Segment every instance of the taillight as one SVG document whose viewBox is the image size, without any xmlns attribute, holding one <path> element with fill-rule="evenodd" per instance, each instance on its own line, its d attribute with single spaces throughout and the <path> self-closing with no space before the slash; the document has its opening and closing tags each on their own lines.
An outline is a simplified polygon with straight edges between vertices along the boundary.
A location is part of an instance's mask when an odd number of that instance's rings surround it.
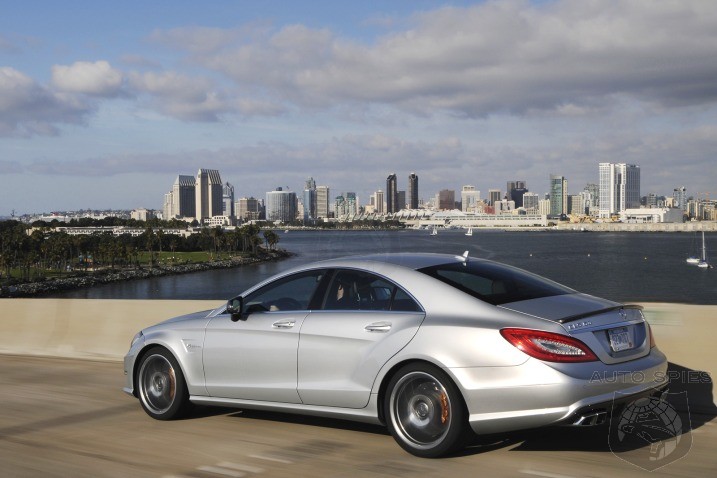
<svg viewBox="0 0 717 478">
<path fill-rule="evenodd" d="M 598 357 L 581 341 L 565 335 L 543 331 L 517 328 L 505 328 L 500 331 L 501 335 L 514 346 L 530 356 L 544 361 L 557 362 L 584 362 L 597 361 Z"/>
<path fill-rule="evenodd" d="M 650 348 L 654 348 L 656 345 L 655 339 L 650 325 L 646 320 L 645 323 L 647 327 L 649 335 L 649 338 Z"/>
</svg>

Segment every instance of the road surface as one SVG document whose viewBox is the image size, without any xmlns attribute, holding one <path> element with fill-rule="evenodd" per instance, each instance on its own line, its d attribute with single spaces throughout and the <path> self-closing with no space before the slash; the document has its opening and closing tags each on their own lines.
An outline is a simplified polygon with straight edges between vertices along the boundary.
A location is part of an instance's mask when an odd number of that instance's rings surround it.
<svg viewBox="0 0 717 478">
<path fill-rule="evenodd" d="M 598 477 L 645 476 L 647 472 L 613 454 L 608 445 L 607 428 L 575 429 L 558 428 L 517 434 L 480 441 L 459 456 L 432 460 L 415 458 L 401 450 L 383 428 L 334 420 L 225 409 L 199 409 L 188 419 L 171 422 L 152 421 L 141 409 L 137 400 L 122 393 L 123 375 L 121 362 L 29 357 L 0 355 L 0 474 L 4 477 L 191 477 L 196 478 L 257 477 L 428 477 L 493 476 L 562 478 L 583 476 Z M 692 446 L 683 458 L 654 471 L 651 476 L 713 477 L 717 466 L 717 427 L 712 417 L 692 415 L 692 432 L 682 438 L 692 438 Z"/>
</svg>

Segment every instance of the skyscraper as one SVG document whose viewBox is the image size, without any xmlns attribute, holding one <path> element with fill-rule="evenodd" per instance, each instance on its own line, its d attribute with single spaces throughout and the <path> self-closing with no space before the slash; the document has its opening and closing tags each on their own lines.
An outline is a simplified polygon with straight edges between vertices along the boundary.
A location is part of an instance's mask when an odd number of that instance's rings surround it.
<svg viewBox="0 0 717 478">
<path fill-rule="evenodd" d="M 244 197 L 239 199 L 236 204 L 236 211 L 238 219 L 244 221 L 255 220 L 259 219 L 260 215 L 261 208 L 258 200 L 253 197 L 248 198 Z"/>
<path fill-rule="evenodd" d="M 683 211 L 687 211 L 687 201 L 686 188 L 683 186 L 673 189 L 673 206 L 682 210 Z"/>
<path fill-rule="evenodd" d="M 398 198 L 397 177 L 395 173 L 391 173 L 387 178 L 386 183 L 386 201 L 387 207 L 386 213 L 390 214 L 396 212 L 400 209 L 398 206 Z"/>
<path fill-rule="evenodd" d="M 550 216 L 558 217 L 568 213 L 568 187 L 567 180 L 564 176 L 556 175 L 550 175 Z"/>
<path fill-rule="evenodd" d="M 317 217 L 317 191 L 316 184 L 313 178 L 311 177 L 307 179 L 303 193 L 303 217 L 305 223 L 313 223 Z"/>
<path fill-rule="evenodd" d="M 329 200 L 330 190 L 328 186 L 316 186 L 316 218 L 329 218 Z"/>
<path fill-rule="evenodd" d="M 223 188 L 223 215 L 231 218 L 235 217 L 234 190 L 234 186 L 227 182 L 226 182 Z"/>
<path fill-rule="evenodd" d="M 528 214 L 539 214 L 539 195 L 536 193 L 526 192 L 523 196 L 523 206 Z"/>
<path fill-rule="evenodd" d="M 200 169 L 197 174 L 195 184 L 196 209 L 195 218 L 200 222 L 204 219 L 223 215 L 223 184 L 218 170 L 206 169 Z"/>
<path fill-rule="evenodd" d="M 417 209 L 419 204 L 418 187 L 418 176 L 413 171 L 408 177 L 408 197 L 407 197 L 409 209 Z"/>
<path fill-rule="evenodd" d="M 501 200 L 501 191 L 497 189 L 489 189 L 488 192 L 488 204 L 492 206 L 497 202 Z"/>
<path fill-rule="evenodd" d="M 476 190 L 474 186 L 470 185 L 463 185 L 461 192 L 461 196 L 462 212 L 473 212 L 480 198 L 480 191 Z"/>
<path fill-rule="evenodd" d="M 296 193 L 291 191 L 285 191 L 280 187 L 274 191 L 266 192 L 266 219 L 269 221 L 278 221 L 284 223 L 290 223 L 296 220 L 297 210 L 297 200 Z"/>
<path fill-rule="evenodd" d="M 456 208 L 455 201 L 455 190 L 445 190 L 439 191 L 438 198 L 438 203 L 439 201 L 438 208 L 440 210 L 452 210 Z"/>
<path fill-rule="evenodd" d="M 385 195 L 383 191 L 382 190 L 378 190 L 375 194 L 375 209 L 376 213 L 380 214 L 384 214 L 385 212 Z"/>
<path fill-rule="evenodd" d="M 622 163 L 599 163 L 599 183 L 600 193 L 599 216 L 602 218 L 608 218 L 614 214 L 619 214 L 629 208 L 638 208 L 640 205 L 640 171 L 639 166 Z"/>
<path fill-rule="evenodd" d="M 176 217 L 195 217 L 196 213 L 195 178 L 189 175 L 178 175 L 172 187 L 172 190 L 165 195 L 163 214 L 166 220 Z"/>
</svg>

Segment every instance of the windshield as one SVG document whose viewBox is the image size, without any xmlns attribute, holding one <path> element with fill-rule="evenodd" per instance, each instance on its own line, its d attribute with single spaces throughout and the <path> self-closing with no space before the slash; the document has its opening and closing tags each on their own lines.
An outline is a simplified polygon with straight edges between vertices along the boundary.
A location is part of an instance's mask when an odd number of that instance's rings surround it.
<svg viewBox="0 0 717 478">
<path fill-rule="evenodd" d="M 509 266 L 488 261 L 474 261 L 466 263 L 451 263 L 419 269 L 419 271 L 444 282 L 479 299 L 494 305 L 498 305 L 525 300 L 574 293 L 575 291 L 557 283 L 520 269 Z"/>
</svg>

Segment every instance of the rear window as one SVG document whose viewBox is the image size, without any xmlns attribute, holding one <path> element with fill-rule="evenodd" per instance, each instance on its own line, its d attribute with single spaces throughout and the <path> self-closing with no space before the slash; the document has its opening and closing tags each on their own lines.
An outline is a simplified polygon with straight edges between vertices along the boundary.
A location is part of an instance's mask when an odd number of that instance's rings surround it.
<svg viewBox="0 0 717 478">
<path fill-rule="evenodd" d="M 439 280 L 490 304 L 497 305 L 520 301 L 552 296 L 574 293 L 574 291 L 557 283 L 520 269 L 505 265 L 487 261 L 470 261 L 466 264 L 462 263 L 453 263 L 419 269 L 419 271 Z"/>
</svg>

